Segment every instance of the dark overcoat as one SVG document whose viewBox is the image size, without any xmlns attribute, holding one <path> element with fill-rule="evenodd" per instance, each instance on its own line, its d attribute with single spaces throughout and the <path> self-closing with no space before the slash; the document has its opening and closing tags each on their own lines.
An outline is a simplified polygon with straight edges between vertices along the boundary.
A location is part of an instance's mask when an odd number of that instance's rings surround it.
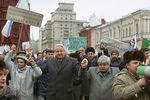
<svg viewBox="0 0 150 100">
<path fill-rule="evenodd" d="M 74 59 L 70 57 L 66 56 L 65 56 L 62 61 L 57 61 L 59 60 L 55 57 L 51 59 L 48 60 L 47 63 L 46 67 L 45 67 L 42 69 L 43 73 L 49 73 L 49 80 L 48 84 L 47 97 L 46 95 L 47 100 L 73 100 L 73 83 L 74 79 L 78 79 L 78 71 L 80 67 L 79 63 Z"/>
</svg>

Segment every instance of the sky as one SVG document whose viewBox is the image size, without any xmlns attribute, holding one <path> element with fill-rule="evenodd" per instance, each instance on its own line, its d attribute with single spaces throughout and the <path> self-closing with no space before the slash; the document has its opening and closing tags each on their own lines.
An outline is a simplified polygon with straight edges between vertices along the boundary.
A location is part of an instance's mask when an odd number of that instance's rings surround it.
<svg viewBox="0 0 150 100">
<path fill-rule="evenodd" d="M 93 13 L 97 16 L 98 19 L 104 18 L 106 21 L 107 22 L 113 21 L 129 14 L 138 10 L 146 8 L 150 8 L 150 0 L 29 0 L 30 6 L 31 11 L 32 11 L 43 14 L 44 16 L 41 28 L 42 26 L 43 28 L 47 21 L 51 19 L 51 12 L 54 12 L 58 7 L 58 3 L 61 2 L 70 3 L 74 3 L 74 10 L 76 13 L 76 19 L 79 20 L 86 20 L 86 22 Z M 37 27 L 31 26 L 31 39 L 38 40 L 39 38 L 39 28 Z M 32 34 L 33 34 L 33 38 L 32 38 Z"/>
</svg>

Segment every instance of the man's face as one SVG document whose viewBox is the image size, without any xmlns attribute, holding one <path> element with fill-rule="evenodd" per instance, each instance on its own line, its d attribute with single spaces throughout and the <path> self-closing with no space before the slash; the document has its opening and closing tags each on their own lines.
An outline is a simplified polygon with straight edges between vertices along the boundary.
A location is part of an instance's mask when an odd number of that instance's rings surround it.
<svg viewBox="0 0 150 100">
<path fill-rule="evenodd" d="M 100 48 L 105 48 L 104 44 L 100 44 Z"/>
<path fill-rule="evenodd" d="M 46 55 L 46 51 L 43 52 L 43 57 L 47 56 Z"/>
<path fill-rule="evenodd" d="M 133 47 L 135 43 L 134 44 L 134 40 L 131 40 L 130 42 Z"/>
<path fill-rule="evenodd" d="M 141 61 L 135 60 L 131 60 L 130 62 L 126 64 L 126 66 L 129 72 L 133 73 L 132 74 L 137 76 L 137 72 L 136 74 L 138 66 L 141 64 Z"/>
<path fill-rule="evenodd" d="M 24 66 L 26 65 L 24 61 L 25 60 L 20 59 L 17 60 L 18 66 L 20 68 L 26 67 Z"/>
<path fill-rule="evenodd" d="M 145 51 L 144 54 L 146 60 L 149 56 L 149 51 Z"/>
<path fill-rule="evenodd" d="M 42 58 L 43 54 L 38 54 L 37 58 L 40 59 Z"/>
<path fill-rule="evenodd" d="M 80 48 L 79 51 L 81 52 L 82 56 L 85 52 L 84 48 Z"/>
<path fill-rule="evenodd" d="M 65 55 L 65 51 L 63 47 L 59 46 L 57 48 L 56 46 L 55 52 L 55 56 L 59 59 L 63 59 Z"/>
<path fill-rule="evenodd" d="M 99 63 L 99 67 L 101 72 L 106 72 L 109 68 L 111 66 L 107 63 Z"/>
<path fill-rule="evenodd" d="M 54 53 L 50 52 L 47 52 L 46 57 L 49 59 L 54 57 Z"/>
<path fill-rule="evenodd" d="M 91 59 L 94 57 L 94 53 L 92 52 L 88 52 L 87 55 L 88 58 Z"/>
<path fill-rule="evenodd" d="M 6 69 L 2 69 L 4 70 L 0 70 L 0 88 L 4 88 L 6 85 L 6 80 L 8 72 L 8 70 Z"/>
<path fill-rule="evenodd" d="M 111 55 L 111 59 L 116 58 L 118 58 L 118 54 L 116 53 L 112 53 Z"/>
</svg>

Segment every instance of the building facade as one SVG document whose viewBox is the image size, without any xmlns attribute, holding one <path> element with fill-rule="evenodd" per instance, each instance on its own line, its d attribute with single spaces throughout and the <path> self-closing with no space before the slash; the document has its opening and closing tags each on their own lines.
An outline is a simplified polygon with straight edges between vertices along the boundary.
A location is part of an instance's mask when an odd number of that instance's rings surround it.
<svg viewBox="0 0 150 100">
<path fill-rule="evenodd" d="M 121 18 L 112 22 L 106 24 L 99 27 L 99 32 L 97 32 L 96 37 L 99 37 L 97 43 L 100 43 L 103 38 L 107 37 L 117 40 L 127 43 L 129 43 L 129 42 L 136 34 L 137 40 L 137 48 L 141 48 L 142 42 L 142 40 L 143 38 L 150 39 L 150 10 L 148 9 L 141 9 L 143 10 L 139 10 Z"/>
<path fill-rule="evenodd" d="M 6 19 L 7 9 L 9 5 L 13 6 L 17 6 L 16 5 L 18 1 L 19 0 L 0 0 L 0 38 L 2 41 L 2 37 L 1 33 L 2 34 L 1 32 L 7 20 Z M 17 45 L 19 38 L 19 34 L 21 30 L 20 31 L 21 25 L 22 24 L 14 22 L 12 26 L 10 34 L 11 34 L 11 40 L 10 38 L 6 39 L 8 38 L 4 38 L 3 44 L 1 40 L 0 42 L 0 45 L 6 44 L 11 45 L 11 44 L 15 44 Z M 21 42 L 24 42 L 29 41 L 30 37 L 30 26 L 28 25 L 24 25 L 23 28 Z"/>
<path fill-rule="evenodd" d="M 72 3 L 59 3 L 59 7 L 55 10 L 57 11 L 51 13 L 51 20 L 47 21 L 47 22 L 45 26 L 44 34 L 46 35 L 46 39 L 42 41 L 42 45 L 44 49 L 48 47 L 49 48 L 54 49 L 55 45 L 59 43 L 61 42 L 59 41 L 66 39 L 70 37 L 79 37 L 80 28 L 81 29 L 83 28 L 83 24 L 85 21 L 76 20 L 76 12 L 74 12 L 74 4 Z"/>
<path fill-rule="evenodd" d="M 96 35 L 100 35 L 97 33 L 99 32 L 99 28 L 97 28 L 105 24 L 106 23 L 104 19 L 101 19 L 101 23 L 102 24 L 98 25 L 92 27 L 89 25 L 85 27 L 82 29 L 81 30 L 79 34 L 80 37 L 86 37 L 87 39 L 87 47 L 91 47 L 96 48 L 95 45 L 96 47 L 96 42 L 97 44 L 99 40 L 99 36 Z"/>
</svg>

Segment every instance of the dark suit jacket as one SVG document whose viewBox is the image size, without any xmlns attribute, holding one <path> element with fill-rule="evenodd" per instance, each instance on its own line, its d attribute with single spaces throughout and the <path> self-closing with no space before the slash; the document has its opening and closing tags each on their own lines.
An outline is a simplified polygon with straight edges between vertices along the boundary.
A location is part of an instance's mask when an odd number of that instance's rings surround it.
<svg viewBox="0 0 150 100">
<path fill-rule="evenodd" d="M 60 64 L 55 56 L 54 58 L 48 60 L 47 63 L 46 67 L 45 67 L 42 69 L 43 73 L 49 73 L 48 92 L 47 90 L 47 100 L 73 100 L 73 81 L 74 79 L 78 79 L 78 71 L 80 67 L 79 63 L 74 59 L 70 57 L 66 56 L 65 56 Z"/>
</svg>

